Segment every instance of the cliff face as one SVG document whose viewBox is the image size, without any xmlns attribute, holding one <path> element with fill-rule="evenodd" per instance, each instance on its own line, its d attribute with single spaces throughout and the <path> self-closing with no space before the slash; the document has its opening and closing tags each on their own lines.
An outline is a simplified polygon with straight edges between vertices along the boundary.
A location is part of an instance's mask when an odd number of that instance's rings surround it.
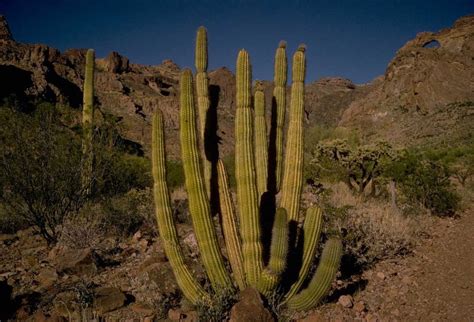
<svg viewBox="0 0 474 322">
<path fill-rule="evenodd" d="M 384 75 L 367 96 L 352 102 L 344 112 L 340 125 L 358 129 L 370 138 L 384 138 L 402 144 L 414 144 L 422 142 L 436 144 L 442 142 L 448 143 L 460 140 L 469 140 L 472 134 L 474 102 L 474 15 L 458 19 L 452 28 L 444 29 L 437 33 L 429 32 L 419 33 L 415 38 L 404 45 L 389 64 Z"/>
<path fill-rule="evenodd" d="M 332 126 L 340 125 L 358 130 L 369 139 L 384 138 L 403 144 L 408 141 L 412 143 L 439 136 L 464 139 L 470 132 L 467 126 L 472 124 L 472 105 L 474 101 L 474 17 L 460 18 L 453 27 L 436 33 L 421 33 L 400 49 L 387 68 L 385 75 L 366 85 L 356 85 L 344 78 L 325 78 L 306 86 L 306 126 L 321 124 Z M 147 154 L 151 137 L 151 115 L 156 108 L 160 108 L 165 115 L 168 154 L 176 159 L 180 157 L 178 123 L 179 108 L 178 85 L 180 68 L 170 60 L 155 66 L 146 66 L 132 63 L 122 55 L 112 51 L 107 57 L 96 60 L 96 104 L 101 113 L 114 115 L 121 130 L 121 136 Z M 0 17 L 0 100 L 13 94 L 19 99 L 39 98 L 80 109 L 82 105 L 82 88 L 86 50 L 72 49 L 62 53 L 46 45 L 24 44 L 14 41 L 5 18 Z M 233 151 L 234 114 L 235 106 L 235 79 L 233 73 L 224 67 L 209 73 L 210 81 L 210 93 L 218 123 L 217 135 L 220 139 L 221 151 L 224 155 Z M 268 116 L 271 110 L 272 82 L 264 82 Z M 440 43 L 438 49 L 427 46 L 433 39 Z M 291 97 L 288 87 L 288 104 Z"/>
</svg>

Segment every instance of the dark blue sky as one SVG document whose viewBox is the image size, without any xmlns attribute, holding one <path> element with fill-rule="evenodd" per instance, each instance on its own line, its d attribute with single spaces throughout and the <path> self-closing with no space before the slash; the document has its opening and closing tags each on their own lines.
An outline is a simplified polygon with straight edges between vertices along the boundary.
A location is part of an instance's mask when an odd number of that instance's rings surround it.
<svg viewBox="0 0 474 322">
<path fill-rule="evenodd" d="M 421 31 L 435 31 L 450 26 L 458 17 L 474 13 L 474 0 L 372 0 L 318 1 L 314 0 L 284 1 L 252 1 L 248 0 L 214 1 L 171 0 L 165 1 L 148 0 L 0 0 L 0 13 L 6 15 L 15 39 L 22 42 L 47 44 L 62 50 L 70 48 L 95 48 L 99 58 L 114 50 L 129 57 L 132 62 L 146 64 L 157 64 L 168 57 L 182 67 L 193 67 L 195 31 L 200 24 L 208 27 L 210 69 L 226 66 L 234 70 L 237 51 L 241 48 L 246 48 L 251 56 L 254 78 L 263 79 L 272 79 L 274 50 L 281 39 L 287 40 L 290 55 L 300 42 L 306 43 L 308 64 L 307 80 L 312 81 L 325 76 L 341 76 L 349 78 L 358 83 L 366 82 L 383 73 L 387 64 L 401 46 Z"/>
</svg>

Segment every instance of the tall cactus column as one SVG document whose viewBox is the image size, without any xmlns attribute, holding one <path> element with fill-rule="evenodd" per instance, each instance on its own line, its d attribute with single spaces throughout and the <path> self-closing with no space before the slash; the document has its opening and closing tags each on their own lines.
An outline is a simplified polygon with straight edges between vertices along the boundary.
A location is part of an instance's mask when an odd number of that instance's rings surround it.
<svg viewBox="0 0 474 322">
<path fill-rule="evenodd" d="M 86 56 L 85 77 L 84 81 L 83 98 L 82 126 L 83 128 L 82 151 L 83 152 L 82 169 L 82 187 L 86 194 L 90 194 L 92 187 L 93 157 L 93 124 L 94 108 L 93 104 L 94 96 L 94 76 L 95 54 L 93 49 L 88 49 Z"/>
<path fill-rule="evenodd" d="M 209 299 L 209 296 L 193 277 L 184 262 L 184 255 L 179 244 L 178 235 L 174 224 L 168 189 L 166 182 L 166 172 L 165 151 L 163 117 L 161 111 L 158 110 L 153 117 L 152 138 L 152 169 L 154 181 L 154 194 L 156 217 L 158 225 L 159 233 L 165 253 L 168 258 L 178 284 L 183 292 L 186 298 L 195 304 Z"/>
<path fill-rule="evenodd" d="M 203 161 L 204 179 L 208 198 L 210 198 L 210 191 L 212 166 L 211 162 L 206 155 L 206 128 L 207 114 L 210 106 L 209 93 L 209 81 L 207 73 L 208 59 L 208 53 L 207 32 L 205 28 L 201 26 L 197 32 L 195 54 L 196 82 L 196 88 L 198 104 L 198 112 L 200 124 L 200 137 L 202 141 L 203 150 L 202 157 Z"/>
<path fill-rule="evenodd" d="M 280 206 L 287 210 L 289 221 L 297 221 L 298 219 L 303 176 L 303 128 L 304 106 L 304 95 L 305 63 L 305 45 L 300 45 L 293 57 L 292 76 L 293 80 L 291 89 L 290 114 L 284 164 L 284 175 L 281 188 L 281 201 Z"/>
<path fill-rule="evenodd" d="M 263 90 L 263 85 L 261 82 L 257 82 L 254 97 L 255 123 L 255 160 L 257 179 L 258 198 L 260 198 L 265 191 L 267 191 L 267 181 L 268 169 L 267 164 L 268 160 L 267 145 L 267 136 L 265 114 L 265 98 Z"/>
<path fill-rule="evenodd" d="M 281 41 L 275 55 L 274 70 L 274 82 L 273 99 L 276 109 L 271 113 L 276 113 L 275 128 L 273 131 L 275 131 L 275 161 L 275 187 L 273 187 L 277 193 L 280 189 L 283 166 L 283 130 L 285 121 L 286 105 L 287 68 L 286 42 Z"/>
<path fill-rule="evenodd" d="M 254 160 L 253 141 L 253 119 L 251 107 L 251 69 L 248 52 L 242 49 L 238 55 L 236 73 L 236 86 L 237 104 L 235 124 L 235 168 L 237 188 L 237 195 L 239 210 L 244 268 L 248 285 L 256 287 L 262 268 L 262 246 L 260 238 L 260 225 Z"/>
<path fill-rule="evenodd" d="M 185 177 L 185 184 L 188 195 L 189 207 L 198 245 L 201 251 L 200 254 L 207 273 L 213 287 L 216 290 L 224 288 L 229 290 L 233 287 L 230 277 L 226 270 L 211 216 L 210 205 L 206 195 L 205 187 L 203 182 L 198 145 L 198 132 L 196 128 L 196 116 L 194 102 L 192 78 L 191 70 L 186 69 L 181 73 L 180 86 L 180 135 L 182 159 Z"/>
</svg>

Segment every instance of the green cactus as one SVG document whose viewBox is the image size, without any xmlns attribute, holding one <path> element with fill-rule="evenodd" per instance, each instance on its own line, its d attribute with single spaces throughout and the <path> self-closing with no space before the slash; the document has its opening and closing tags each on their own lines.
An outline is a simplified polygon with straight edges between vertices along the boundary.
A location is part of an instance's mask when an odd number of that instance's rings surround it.
<svg viewBox="0 0 474 322">
<path fill-rule="evenodd" d="M 275 110 L 271 113 L 276 113 L 274 128 L 275 138 L 274 146 L 275 160 L 275 182 L 272 188 L 277 193 L 280 189 L 283 165 L 283 161 L 282 157 L 283 153 L 283 130 L 285 121 L 286 103 L 287 68 L 286 42 L 281 41 L 275 55 L 274 70 L 274 82 L 273 99 L 275 106 Z"/>
<path fill-rule="evenodd" d="M 298 221 L 300 200 L 303 180 L 303 128 L 304 106 L 304 98 L 305 60 L 305 45 L 300 45 L 295 53 L 293 57 L 292 75 L 293 79 L 291 90 L 290 111 L 290 116 L 288 128 L 288 136 L 286 146 L 284 166 L 284 173 L 281 188 L 281 206 L 287 210 L 289 221 Z"/>
<path fill-rule="evenodd" d="M 342 243 L 340 239 L 336 238 L 332 238 L 327 241 L 325 245 L 315 274 L 311 280 L 307 288 L 292 298 L 288 302 L 288 307 L 295 310 L 307 310 L 320 302 L 329 290 L 339 268 L 341 256 L 342 256 Z"/>
<path fill-rule="evenodd" d="M 256 287 L 262 268 L 262 245 L 260 235 L 260 224 L 254 160 L 253 139 L 253 119 L 251 107 L 251 68 L 248 52 L 242 49 L 238 55 L 236 73 L 236 97 L 237 103 L 235 121 L 235 154 L 236 170 L 237 198 L 239 209 L 242 243 L 243 260 L 247 283 L 251 286 Z"/>
<path fill-rule="evenodd" d="M 208 57 L 207 30 L 202 26 L 198 28 L 196 39 L 195 57 L 196 79 L 196 86 L 198 109 L 200 124 L 200 138 L 202 141 L 202 148 L 204 176 L 204 181 L 208 197 L 210 198 L 211 188 L 211 184 L 212 166 L 211 161 L 206 154 L 207 149 L 205 145 L 207 114 L 210 106 L 209 93 L 209 81 L 207 73 Z"/>
<path fill-rule="evenodd" d="M 264 95 L 261 84 L 257 84 L 254 101 L 255 115 L 252 110 L 250 55 L 243 49 L 238 53 L 236 78 L 235 144 L 237 217 L 235 213 L 223 163 L 219 160 L 215 163 L 219 196 L 218 200 L 209 200 L 209 195 L 204 183 L 197 137 L 204 138 L 201 118 L 201 134 L 197 129 L 191 70 L 183 70 L 180 82 L 180 132 L 182 156 L 191 215 L 203 263 L 214 290 L 232 290 L 232 282 L 224 267 L 224 261 L 219 248 L 211 214 L 211 203 L 217 201 L 221 222 L 228 258 L 236 285 L 241 289 L 250 286 L 257 288 L 263 295 L 269 296 L 275 292 L 284 292 L 283 303 L 296 310 L 306 310 L 318 303 L 329 289 L 339 266 L 342 246 L 339 238 L 331 237 L 326 243 L 316 273 L 306 289 L 299 291 L 306 280 L 317 250 L 321 231 L 322 215 L 319 207 L 312 207 L 307 210 L 301 235 L 296 238 L 301 245 L 294 245 L 290 238 L 290 228 L 298 222 L 302 183 L 304 91 L 305 63 L 304 47 L 300 46 L 293 57 L 293 79 L 285 160 L 279 208 L 276 203 L 271 207 L 259 207 L 259 198 L 264 194 L 271 194 L 269 200 L 276 200 L 277 189 L 269 187 L 269 177 L 277 178 L 277 173 L 270 174 L 271 167 L 267 163 L 266 153 L 270 146 L 267 142 Z M 172 219 L 164 170 L 164 142 L 161 115 L 159 111 L 154 119 L 153 136 L 153 171 L 155 183 L 155 200 L 158 223 L 165 250 L 184 295 L 194 303 L 213 300 L 192 277 L 185 266 Z M 275 92 L 278 109 L 284 108 L 286 78 L 286 59 L 285 46 L 281 44 L 277 51 L 275 67 Z M 270 218 L 274 216 L 268 265 L 264 266 L 260 218 Z M 207 65 L 207 49 L 204 50 L 205 29 L 199 28 L 196 52 L 196 68 L 199 74 L 205 72 Z M 301 267 L 293 267 L 290 255 L 299 250 L 302 245 Z M 292 272 L 297 272 L 289 280 L 295 283 L 287 286 L 283 277 Z M 198 88 L 198 100 L 206 91 L 205 87 L 207 83 L 203 82 Z M 275 160 L 282 160 L 282 144 L 278 149 L 280 156 Z M 284 113 L 280 110 L 277 116 L 284 120 Z M 283 123 L 278 123 L 279 127 L 283 131 Z M 277 140 L 278 134 L 272 138 Z"/>
<path fill-rule="evenodd" d="M 265 108 L 265 99 L 263 90 L 263 86 L 261 82 L 256 82 L 256 90 L 254 96 L 255 124 L 255 161 L 257 180 L 257 184 L 258 196 L 261 197 L 266 190 L 267 192 L 267 177 L 268 169 L 267 165 L 268 159 L 267 133 L 266 129 Z"/>
<path fill-rule="evenodd" d="M 259 291 L 266 296 L 270 296 L 280 281 L 281 276 L 286 267 L 288 248 L 289 244 L 288 237 L 288 227 L 286 210 L 283 208 L 278 208 L 275 217 L 275 221 L 273 226 L 271 247 L 270 250 L 270 258 L 268 266 L 263 271 L 260 277 L 258 288 Z"/>
<path fill-rule="evenodd" d="M 195 279 L 185 264 L 184 256 L 179 243 L 178 236 L 175 225 L 173 223 L 173 218 L 167 184 L 166 183 L 166 167 L 165 154 L 164 131 L 162 112 L 158 109 L 153 116 L 152 137 L 152 170 L 154 181 L 154 195 L 156 216 L 158 224 L 160 238 L 166 254 L 168 258 L 178 284 L 184 294 L 192 303 L 196 304 L 210 297 L 208 295 Z"/>
<path fill-rule="evenodd" d="M 210 206 L 204 185 L 202 177 L 199 154 L 197 133 L 195 120 L 196 120 L 191 70 L 186 69 L 181 73 L 180 86 L 180 134 L 182 159 L 185 177 L 185 184 L 188 195 L 189 207 L 198 244 L 201 248 L 201 257 L 209 278 L 214 288 L 232 288 L 232 282 L 226 270 L 211 216 Z"/>
<path fill-rule="evenodd" d="M 82 188 L 86 195 L 90 194 L 92 187 L 93 157 L 93 141 L 94 119 L 93 120 L 94 112 L 94 76 L 95 54 L 93 49 L 89 49 L 86 55 L 85 76 L 84 80 L 83 99 L 82 126 L 83 130 L 82 149 L 83 156 L 82 165 Z"/>
</svg>

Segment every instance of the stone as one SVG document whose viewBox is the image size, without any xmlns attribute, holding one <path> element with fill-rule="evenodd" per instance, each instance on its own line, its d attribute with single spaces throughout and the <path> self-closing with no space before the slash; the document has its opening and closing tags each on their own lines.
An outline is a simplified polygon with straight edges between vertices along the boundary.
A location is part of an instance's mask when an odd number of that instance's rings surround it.
<svg viewBox="0 0 474 322">
<path fill-rule="evenodd" d="M 55 284 L 58 279 L 58 275 L 55 269 L 53 268 L 45 268 L 40 271 L 36 279 L 39 283 L 41 287 L 45 288 L 49 288 Z"/>
<path fill-rule="evenodd" d="M 259 293 L 256 289 L 248 287 L 240 293 L 240 300 L 232 307 L 230 317 L 230 321 L 235 322 L 271 322 L 275 321 L 272 315 L 264 306 L 261 298 Z"/>
<path fill-rule="evenodd" d="M 137 302 L 130 305 L 131 310 L 136 313 L 147 316 L 149 316 L 153 315 L 154 311 L 150 306 L 144 303 Z"/>
<path fill-rule="evenodd" d="M 129 71 L 129 61 L 127 57 L 123 56 L 118 53 L 114 51 L 112 51 L 105 59 L 105 63 L 106 69 L 108 72 L 120 74 Z"/>
<path fill-rule="evenodd" d="M 0 40 L 13 40 L 13 37 L 9 28 L 8 23 L 6 19 L 3 15 L 0 15 Z"/>
<path fill-rule="evenodd" d="M 386 277 L 384 273 L 382 272 L 377 272 L 376 276 L 378 276 L 376 277 L 382 280 L 385 280 Z"/>
<path fill-rule="evenodd" d="M 89 248 L 84 249 L 80 250 L 75 250 L 67 248 L 58 254 L 55 259 L 57 271 L 61 273 L 83 275 L 95 275 L 98 270 L 98 264 L 100 260 L 99 256 Z"/>
<path fill-rule="evenodd" d="M 353 301 L 352 296 L 348 295 L 343 295 L 339 297 L 338 302 L 339 304 L 345 308 L 351 308 L 353 305 Z"/>
<path fill-rule="evenodd" d="M 360 313 L 365 311 L 366 307 L 365 303 L 363 301 L 359 301 L 354 305 L 353 309 L 357 312 Z"/>
<path fill-rule="evenodd" d="M 93 302 L 94 310 L 100 314 L 104 314 L 104 313 L 112 311 L 124 306 L 127 298 L 124 293 L 117 288 L 113 287 L 103 287 L 97 288 L 94 292 L 94 298 Z"/>
<path fill-rule="evenodd" d="M 181 311 L 178 309 L 169 309 L 168 314 L 168 318 L 173 321 L 180 321 L 181 317 Z"/>
</svg>

